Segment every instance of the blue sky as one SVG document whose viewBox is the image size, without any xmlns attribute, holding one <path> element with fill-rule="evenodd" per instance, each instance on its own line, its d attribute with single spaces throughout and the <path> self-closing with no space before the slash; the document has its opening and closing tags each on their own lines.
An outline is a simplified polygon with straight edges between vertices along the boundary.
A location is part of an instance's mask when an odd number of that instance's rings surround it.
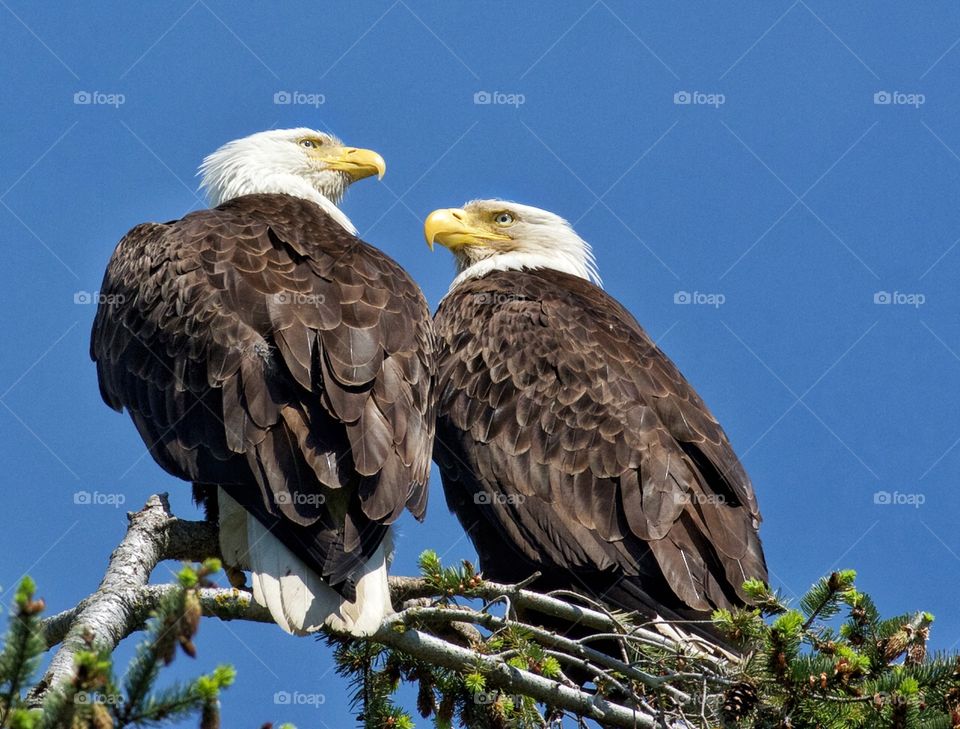
<svg viewBox="0 0 960 729">
<path fill-rule="evenodd" d="M 0 0 L 0 85 L 0 232 L 7 261 L 0 269 L 0 304 L 8 343 L 0 360 L 0 419 L 6 523 L 0 533 L 0 603 L 24 571 L 34 575 L 52 611 L 69 607 L 93 590 L 125 526 L 123 511 L 140 507 L 150 493 L 167 490 L 179 515 L 194 516 L 187 488 L 155 466 L 128 420 L 102 404 L 86 349 L 94 308 L 77 292 L 94 292 L 116 241 L 136 222 L 173 219 L 200 205 L 193 173 L 203 156 L 227 140 L 270 127 L 314 126 L 383 153 L 388 176 L 354 186 L 343 205 L 364 236 L 406 266 L 435 306 L 453 277 L 450 257 L 423 245 L 421 220 L 429 211 L 479 197 L 504 197 L 550 209 L 570 219 L 595 249 L 607 290 L 624 302 L 698 389 L 723 424 L 752 476 L 765 519 L 762 532 L 773 585 L 795 595 L 832 568 L 853 568 L 887 614 L 925 608 L 937 616 L 931 643 L 944 650 L 960 643 L 955 587 L 959 578 L 960 365 L 960 126 L 960 9 L 953 3 L 835 3 L 813 0 L 723 4 L 587 0 L 562 4 L 505 2 L 222 3 L 205 0 L 152 3 L 45 4 Z M 224 698 L 225 726 L 257 726 L 268 720 L 296 722 L 301 728 L 349 726 L 347 691 L 323 647 L 267 626 L 205 622 L 198 661 L 178 660 L 176 671 L 191 674 L 225 660 L 238 666 L 239 682 Z M 421 549 L 434 547 L 450 561 L 475 554 L 445 506 L 436 476 L 426 526 L 403 520 L 395 571 L 410 574 Z M 277 691 L 324 695 L 322 707 L 275 705 Z M 123 496 L 123 507 L 74 504 L 78 490 Z"/>
</svg>

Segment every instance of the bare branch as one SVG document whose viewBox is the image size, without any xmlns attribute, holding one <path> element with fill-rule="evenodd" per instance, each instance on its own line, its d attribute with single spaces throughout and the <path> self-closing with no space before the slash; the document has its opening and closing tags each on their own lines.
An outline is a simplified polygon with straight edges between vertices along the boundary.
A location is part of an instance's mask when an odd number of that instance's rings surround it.
<svg viewBox="0 0 960 729">
<path fill-rule="evenodd" d="M 75 653 L 88 647 L 88 636 L 95 646 L 112 650 L 127 633 L 137 589 L 146 585 L 155 566 L 169 552 L 185 552 L 196 531 L 197 545 L 209 545 L 209 531 L 191 530 L 189 540 L 184 533 L 185 526 L 171 514 L 166 494 L 151 496 L 141 511 L 128 514 L 129 526 L 125 537 L 111 555 L 105 575 L 96 592 L 79 605 L 60 647 L 54 656 L 46 673 L 31 693 L 31 702 L 39 703 L 46 691 L 73 675 Z"/>
<path fill-rule="evenodd" d="M 646 627 L 626 629 L 620 617 L 521 587 L 484 581 L 465 596 L 487 601 L 481 610 L 437 601 L 440 596 L 427 579 L 392 577 L 390 583 L 393 602 L 402 609 L 387 618 L 372 640 L 438 666 L 465 672 L 482 671 L 490 687 L 528 696 L 549 706 L 614 727 L 664 727 L 665 715 L 682 716 L 685 710 L 701 714 L 711 685 L 724 686 L 724 661 L 718 656 L 710 656 Z M 97 591 L 72 608 L 44 620 L 43 628 L 48 647 L 60 645 L 45 676 L 31 694 L 31 701 L 38 704 L 49 689 L 72 674 L 76 652 L 90 644 L 110 652 L 127 636 L 141 629 L 172 585 L 148 585 L 151 572 L 164 559 L 199 561 L 219 553 L 216 529 L 209 523 L 178 520 L 170 512 L 165 494 L 151 497 L 141 511 L 130 514 L 127 534 L 112 554 L 105 575 Z M 680 675 L 663 665 L 654 665 L 655 674 L 551 631 L 490 613 L 486 608 L 500 601 L 591 628 L 603 635 L 654 647 L 665 655 L 685 656 L 704 669 L 703 674 L 691 671 L 683 676 L 694 695 L 667 683 Z M 640 708 L 618 704 L 594 692 L 509 665 L 505 655 L 491 655 L 474 649 L 483 638 L 477 627 L 496 632 L 515 625 L 519 626 L 551 656 L 618 689 Z M 272 621 L 268 611 L 253 602 L 250 593 L 231 588 L 202 588 L 199 593 L 203 615 L 223 620 Z M 647 686 L 651 696 L 631 696 L 628 681 Z"/>
<path fill-rule="evenodd" d="M 481 669 L 489 685 L 510 692 L 523 694 L 545 703 L 598 721 L 607 726 L 630 729 L 656 726 L 656 720 L 653 716 L 607 701 L 601 697 L 516 668 L 494 658 L 447 643 L 433 636 L 410 628 L 400 632 L 396 629 L 401 625 L 398 614 L 388 618 L 373 639 L 421 659 L 447 668 L 468 672 Z"/>
</svg>

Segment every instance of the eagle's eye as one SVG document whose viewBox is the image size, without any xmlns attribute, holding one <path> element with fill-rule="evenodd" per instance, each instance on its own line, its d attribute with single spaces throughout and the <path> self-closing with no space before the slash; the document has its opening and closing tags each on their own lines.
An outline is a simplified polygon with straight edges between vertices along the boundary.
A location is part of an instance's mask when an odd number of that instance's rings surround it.
<svg viewBox="0 0 960 729">
<path fill-rule="evenodd" d="M 504 211 L 497 214 L 494 219 L 495 223 L 501 226 L 508 226 L 514 222 L 514 217 L 509 213 Z"/>
<path fill-rule="evenodd" d="M 310 149 L 315 148 L 319 146 L 318 142 L 315 140 L 306 138 L 299 141 L 299 146 Z"/>
</svg>

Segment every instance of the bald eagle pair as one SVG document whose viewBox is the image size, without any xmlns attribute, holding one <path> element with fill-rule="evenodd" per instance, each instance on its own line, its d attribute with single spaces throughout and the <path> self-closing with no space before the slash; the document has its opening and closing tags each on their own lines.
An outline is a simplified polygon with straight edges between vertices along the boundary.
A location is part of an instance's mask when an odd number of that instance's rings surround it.
<svg viewBox="0 0 960 729">
<path fill-rule="evenodd" d="M 392 555 L 391 526 L 406 508 L 419 520 L 425 516 L 431 453 L 440 467 L 448 504 L 468 531 L 487 577 L 512 582 L 539 570 L 543 588 L 571 587 L 615 607 L 675 618 L 695 618 L 744 601 L 743 580 L 766 577 L 754 492 L 723 431 L 689 384 L 626 310 L 602 290 L 591 249 L 562 218 L 538 209 L 498 200 L 434 211 L 424 223 L 427 240 L 452 250 L 459 270 L 433 321 L 421 290 L 393 260 L 363 241 L 337 205 L 351 182 L 386 171 L 382 157 L 308 128 L 265 132 L 229 143 L 203 161 L 201 181 L 214 207 L 171 222 L 137 225 L 118 244 L 106 272 L 90 345 L 103 398 L 115 410 L 127 409 L 154 459 L 169 473 L 193 483 L 196 497 L 219 524 L 222 555 L 238 585 L 249 570 L 254 597 L 288 633 L 309 633 L 323 626 L 361 636 L 372 635 L 392 609 L 386 574 Z"/>
</svg>

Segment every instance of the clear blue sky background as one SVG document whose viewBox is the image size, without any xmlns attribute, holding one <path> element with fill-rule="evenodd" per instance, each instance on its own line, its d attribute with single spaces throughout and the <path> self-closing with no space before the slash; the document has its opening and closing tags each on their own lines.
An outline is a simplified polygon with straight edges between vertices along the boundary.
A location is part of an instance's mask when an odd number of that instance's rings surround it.
<svg viewBox="0 0 960 729">
<path fill-rule="evenodd" d="M 130 422 L 101 403 L 87 349 L 94 306 L 75 302 L 76 292 L 96 290 L 115 242 L 138 221 L 173 219 L 200 205 L 193 172 L 204 155 L 230 139 L 270 127 L 315 126 L 381 152 L 390 166 L 384 182 L 365 181 L 351 189 L 344 207 L 366 237 L 410 270 L 435 306 L 452 278 L 448 253 L 427 253 L 420 222 L 430 210 L 478 197 L 505 196 L 567 216 L 595 247 L 607 289 L 626 304 L 699 390 L 724 425 L 754 481 L 765 519 L 762 532 L 773 584 L 794 595 L 832 568 L 852 567 L 886 613 L 928 608 L 937 618 L 931 642 L 944 650 L 960 642 L 958 493 L 960 353 L 960 127 L 960 10 L 955 3 L 831 2 L 808 0 L 723 4 L 589 0 L 565 3 L 368 2 L 255 4 L 212 2 L 53 4 L 0 0 L 0 233 L 4 254 L 0 285 L 5 345 L 0 365 L 4 522 L 0 535 L 2 603 L 25 571 L 36 577 L 52 611 L 71 606 L 95 588 L 109 554 L 125 530 L 124 509 L 139 507 L 150 493 L 167 489 L 180 516 L 194 516 L 187 488 L 154 465 Z M 226 660 L 239 668 L 239 682 L 225 697 L 225 727 L 294 720 L 301 728 L 350 726 L 346 691 L 322 646 L 266 626 L 205 622 L 197 662 L 179 658 L 176 671 L 194 673 Z M 411 574 L 419 551 L 433 546 L 449 560 L 473 556 L 434 479 L 426 526 L 403 520 L 396 569 Z M 276 691 L 325 694 L 322 708 L 275 706 Z M 125 496 L 123 509 L 73 503 L 80 490 Z M 473 103 L 479 91 L 522 94 L 522 105 Z M 281 91 L 324 95 L 321 105 L 273 103 Z M 676 292 L 722 295 L 723 305 L 675 304 Z M 74 103 L 77 92 L 117 94 L 124 103 Z M 888 492 L 906 503 L 876 504 L 875 493 Z M 694 104 L 674 103 L 679 92 L 698 93 Z M 877 92 L 900 93 L 888 104 L 874 103 Z M 876 292 L 889 292 L 895 303 L 875 304 Z"/>
</svg>

